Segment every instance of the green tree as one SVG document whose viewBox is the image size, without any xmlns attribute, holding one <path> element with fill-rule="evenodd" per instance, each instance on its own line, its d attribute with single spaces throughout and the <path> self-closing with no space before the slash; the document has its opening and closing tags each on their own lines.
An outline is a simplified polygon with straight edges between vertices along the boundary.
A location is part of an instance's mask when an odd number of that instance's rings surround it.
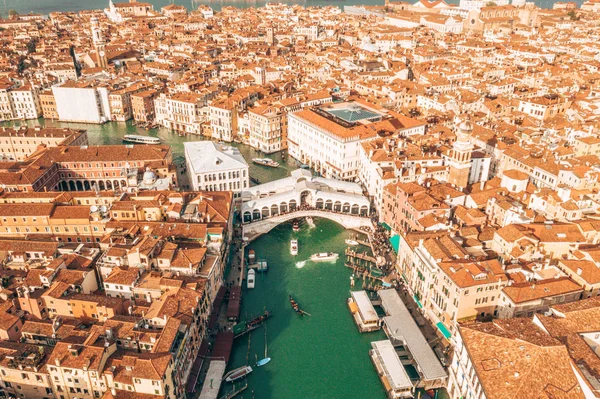
<svg viewBox="0 0 600 399">
<path fill-rule="evenodd" d="M 22 73 L 25 69 L 26 68 L 25 59 L 24 57 L 21 57 L 19 60 L 17 67 L 17 71 L 18 73 Z"/>
<path fill-rule="evenodd" d="M 492 1 L 488 1 L 490 2 L 486 3 L 486 6 L 490 7 L 497 6 L 497 3 L 496 3 Z"/>
<path fill-rule="evenodd" d="M 18 12 L 16 10 L 12 9 L 11 8 L 8 12 L 8 16 L 11 17 L 18 15 Z"/>
<path fill-rule="evenodd" d="M 36 52 L 36 48 L 37 40 L 35 39 L 31 39 L 27 44 L 27 50 L 28 54 L 30 54 Z"/>
<path fill-rule="evenodd" d="M 569 16 L 571 20 L 577 20 L 579 19 L 575 11 L 576 10 L 572 10 L 568 13 L 568 17 Z"/>
</svg>

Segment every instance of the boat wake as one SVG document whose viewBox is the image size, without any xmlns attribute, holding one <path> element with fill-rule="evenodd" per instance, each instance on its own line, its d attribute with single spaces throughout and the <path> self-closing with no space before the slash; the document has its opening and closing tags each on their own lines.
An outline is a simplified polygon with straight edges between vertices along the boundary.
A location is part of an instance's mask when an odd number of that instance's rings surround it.
<svg viewBox="0 0 600 399">
<path fill-rule="evenodd" d="M 304 267 L 305 266 L 307 261 L 300 261 L 295 263 L 296 268 L 300 268 L 299 269 Z"/>
</svg>

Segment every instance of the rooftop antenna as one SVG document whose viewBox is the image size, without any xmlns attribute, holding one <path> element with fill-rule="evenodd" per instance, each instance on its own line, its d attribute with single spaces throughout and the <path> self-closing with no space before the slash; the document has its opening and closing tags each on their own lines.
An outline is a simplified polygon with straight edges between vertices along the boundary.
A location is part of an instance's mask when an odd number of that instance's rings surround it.
<svg viewBox="0 0 600 399">
<path fill-rule="evenodd" d="M 4 0 L 4 6 L 5 18 L 8 19 L 9 15 L 8 16 L 7 0 Z"/>
</svg>

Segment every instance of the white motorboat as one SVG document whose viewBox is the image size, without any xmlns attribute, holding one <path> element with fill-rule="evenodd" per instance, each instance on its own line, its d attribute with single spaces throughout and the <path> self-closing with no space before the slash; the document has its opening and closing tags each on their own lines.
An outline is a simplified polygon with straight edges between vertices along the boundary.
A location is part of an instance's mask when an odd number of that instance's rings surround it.
<svg viewBox="0 0 600 399">
<path fill-rule="evenodd" d="M 248 272 L 247 277 L 247 288 L 251 289 L 255 287 L 255 281 L 256 273 L 254 269 L 250 269 Z"/>
<path fill-rule="evenodd" d="M 290 249 L 291 255 L 297 255 L 298 253 L 298 240 L 291 240 L 290 245 Z"/>
<path fill-rule="evenodd" d="M 124 141 L 133 143 L 144 144 L 160 144 L 161 142 L 160 138 L 147 136 L 139 135 L 124 135 L 123 140 Z"/>
<path fill-rule="evenodd" d="M 232 382 L 249 374 L 253 371 L 252 367 L 248 366 L 242 366 L 227 373 L 223 378 L 226 382 Z"/>
<path fill-rule="evenodd" d="M 355 240 L 351 239 L 347 239 L 346 238 L 345 243 L 350 246 L 355 246 L 360 244 Z"/>
<path fill-rule="evenodd" d="M 264 166 L 272 167 L 275 168 L 279 167 L 279 163 L 268 158 L 253 158 L 252 161 L 257 164 Z"/>
<path fill-rule="evenodd" d="M 313 261 L 327 261 L 336 260 L 339 256 L 339 254 L 335 253 L 316 253 L 318 254 L 314 254 L 309 258 Z"/>
</svg>

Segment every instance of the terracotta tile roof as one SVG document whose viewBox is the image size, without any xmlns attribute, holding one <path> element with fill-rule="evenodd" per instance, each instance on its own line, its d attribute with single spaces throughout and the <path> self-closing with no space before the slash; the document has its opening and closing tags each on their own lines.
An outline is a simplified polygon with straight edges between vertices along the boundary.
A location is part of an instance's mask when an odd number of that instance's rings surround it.
<svg viewBox="0 0 600 399">
<path fill-rule="evenodd" d="M 519 283 L 504 287 L 503 291 L 515 304 L 520 304 L 544 298 L 576 292 L 582 290 L 582 287 L 567 277 L 562 277 L 536 281 L 534 282 Z"/>
<path fill-rule="evenodd" d="M 479 380 L 488 399 L 541 398 L 581 398 L 585 397 L 574 373 L 567 349 L 560 342 L 549 337 L 529 320 L 517 319 L 506 321 L 499 320 L 493 323 L 463 325 L 459 327 L 459 331 Z"/>
</svg>

